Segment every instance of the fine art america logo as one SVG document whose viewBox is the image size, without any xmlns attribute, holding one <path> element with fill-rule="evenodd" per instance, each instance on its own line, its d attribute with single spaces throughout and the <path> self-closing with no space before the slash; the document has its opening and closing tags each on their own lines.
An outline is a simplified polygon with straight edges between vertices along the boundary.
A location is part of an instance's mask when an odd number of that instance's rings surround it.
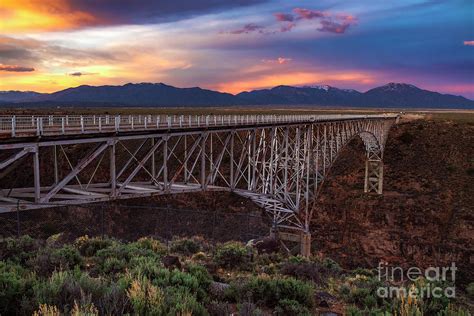
<svg viewBox="0 0 474 316">
<path fill-rule="evenodd" d="M 455 281 L 457 268 L 454 262 L 450 266 L 442 267 L 430 267 L 423 269 L 416 267 L 405 268 L 394 266 L 390 266 L 383 262 L 378 265 L 378 280 L 382 282 L 387 286 L 382 286 L 377 289 L 377 296 L 384 298 L 396 298 L 407 297 L 430 298 L 439 298 L 444 297 L 451 298 L 455 298 Z M 407 282 L 412 284 L 407 286 Z"/>
</svg>

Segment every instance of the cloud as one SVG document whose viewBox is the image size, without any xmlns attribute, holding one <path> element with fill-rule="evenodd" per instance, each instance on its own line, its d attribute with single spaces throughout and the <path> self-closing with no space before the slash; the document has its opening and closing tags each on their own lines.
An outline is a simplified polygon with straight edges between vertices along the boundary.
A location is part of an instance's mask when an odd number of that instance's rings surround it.
<svg viewBox="0 0 474 316">
<path fill-rule="evenodd" d="M 465 46 L 474 46 L 474 40 L 472 41 L 465 41 L 463 42 Z"/>
<path fill-rule="evenodd" d="M 197 1 L 179 0 L 162 0 L 158 1 L 136 0 L 126 0 L 122 1 L 110 0 L 50 0 L 46 2 L 42 1 L 20 0 L 2 0 L 2 10 L 0 10 L 0 28 L 6 32 L 50 31 L 79 29 L 87 27 L 136 24 L 150 24 L 177 21 L 199 15 L 203 15 L 233 8 L 258 4 L 267 0 L 238 0 L 234 1 L 222 0 L 201 0 Z"/>
<path fill-rule="evenodd" d="M 15 72 L 31 72 L 35 70 L 34 68 L 21 66 L 13 65 L 8 65 L 0 64 L 0 71 Z"/>
<path fill-rule="evenodd" d="M 285 64 L 293 60 L 291 58 L 279 57 L 276 59 L 263 59 L 262 62 L 272 64 Z"/>
<path fill-rule="evenodd" d="M 277 21 L 282 22 L 292 22 L 296 19 L 295 18 L 292 14 L 282 13 L 274 13 L 274 15 Z"/>
<path fill-rule="evenodd" d="M 336 17 L 335 18 L 327 19 L 321 21 L 321 27 L 317 29 L 322 32 L 329 32 L 334 33 L 341 34 L 345 33 L 348 28 L 352 25 L 357 23 L 357 20 L 354 16 L 350 15 L 336 15 Z"/>
<path fill-rule="evenodd" d="M 339 34 L 343 34 L 350 27 L 350 23 L 341 23 L 335 22 L 331 20 L 322 20 L 321 23 L 321 27 L 317 29 L 322 32 L 330 32 Z"/>
<path fill-rule="evenodd" d="M 296 23 L 288 23 L 288 24 L 281 26 L 280 31 L 281 33 L 282 31 L 282 33 L 291 31 L 296 25 Z"/>
<path fill-rule="evenodd" d="M 280 28 L 280 32 L 289 32 L 299 23 L 310 20 L 320 21 L 321 26 L 317 29 L 322 32 L 329 32 L 341 34 L 346 32 L 349 27 L 357 22 L 357 20 L 354 16 L 345 14 L 328 12 L 328 11 L 313 10 L 304 8 L 294 8 L 293 10 L 294 14 L 288 13 L 273 13 L 278 22 L 283 23 Z"/>
<path fill-rule="evenodd" d="M 70 76 L 78 77 L 88 75 L 94 75 L 98 73 L 82 72 L 74 72 L 67 74 Z"/>
<path fill-rule="evenodd" d="M 251 23 L 244 25 L 242 28 L 238 29 L 229 32 L 227 33 L 234 34 L 246 34 L 256 32 L 263 33 L 264 27 L 253 23 Z"/>
<path fill-rule="evenodd" d="M 293 9 L 293 12 L 298 15 L 298 18 L 303 19 L 311 20 L 312 19 L 327 17 L 328 13 L 322 11 L 316 10 L 312 10 L 301 8 L 297 8 Z"/>
</svg>

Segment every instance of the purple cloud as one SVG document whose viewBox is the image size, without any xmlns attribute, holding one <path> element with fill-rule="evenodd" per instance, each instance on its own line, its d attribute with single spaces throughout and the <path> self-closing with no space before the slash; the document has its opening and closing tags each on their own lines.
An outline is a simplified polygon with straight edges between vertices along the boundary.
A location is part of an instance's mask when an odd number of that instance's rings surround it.
<svg viewBox="0 0 474 316">
<path fill-rule="evenodd" d="M 357 22 L 356 18 L 350 15 L 339 15 L 335 17 L 337 18 L 329 19 L 325 19 L 321 21 L 321 27 L 317 29 L 322 32 L 329 32 L 333 33 L 342 34 L 346 32 L 346 31 L 349 27 Z"/>
<path fill-rule="evenodd" d="M 292 30 L 296 25 L 296 23 L 289 23 L 285 25 L 284 25 L 280 28 L 280 32 L 288 32 Z"/>
<path fill-rule="evenodd" d="M 246 34 L 250 33 L 255 32 L 263 33 L 264 27 L 253 23 L 251 23 L 244 25 L 242 28 L 228 32 L 231 34 Z"/>
<path fill-rule="evenodd" d="M 78 77 L 86 75 L 93 75 L 97 73 L 80 72 L 73 72 L 68 74 L 69 76 L 73 76 Z"/>
<path fill-rule="evenodd" d="M 277 21 L 282 22 L 292 22 L 296 19 L 295 18 L 292 14 L 282 13 L 274 13 L 274 15 Z"/>
<path fill-rule="evenodd" d="M 322 11 L 316 10 L 312 10 L 301 8 L 296 8 L 292 10 L 298 15 L 298 18 L 303 19 L 312 20 L 310 19 L 321 18 L 326 17 L 328 14 Z"/>
</svg>

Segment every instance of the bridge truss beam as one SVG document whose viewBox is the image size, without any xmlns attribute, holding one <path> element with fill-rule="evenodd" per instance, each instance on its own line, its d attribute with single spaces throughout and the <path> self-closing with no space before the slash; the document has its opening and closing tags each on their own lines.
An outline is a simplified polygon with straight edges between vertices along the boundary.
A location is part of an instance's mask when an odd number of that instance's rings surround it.
<svg viewBox="0 0 474 316">
<path fill-rule="evenodd" d="M 230 191 L 250 199 L 268 212 L 272 219 L 273 231 L 290 231 L 301 236 L 302 253 L 308 255 L 310 251 L 310 220 L 317 207 L 317 196 L 332 165 L 343 147 L 354 137 L 360 137 L 364 142 L 367 155 L 364 191 L 382 193 L 384 145 L 394 118 L 351 119 L 322 122 L 309 122 L 193 129 L 189 130 L 179 129 L 129 135 L 120 135 L 54 139 L 43 139 L 33 142 L 19 142 L 0 145 L 0 212 L 79 204 L 156 195 L 203 191 Z M 34 163 L 28 167 L 29 159 Z"/>
</svg>

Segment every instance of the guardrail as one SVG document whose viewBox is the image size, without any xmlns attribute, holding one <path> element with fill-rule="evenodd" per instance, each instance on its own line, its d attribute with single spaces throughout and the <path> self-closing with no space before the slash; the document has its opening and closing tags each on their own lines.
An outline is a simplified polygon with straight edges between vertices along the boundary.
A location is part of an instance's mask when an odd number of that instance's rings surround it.
<svg viewBox="0 0 474 316">
<path fill-rule="evenodd" d="M 397 114 L 365 115 L 352 115 L 336 114 L 334 115 L 62 115 L 30 116 L 24 115 L 0 116 L 0 136 L 4 138 L 9 137 L 17 137 L 51 135 L 65 135 L 95 133 L 117 132 L 164 129 L 228 126 L 237 126 L 271 124 L 348 119 L 379 118 L 397 117 Z"/>
</svg>

